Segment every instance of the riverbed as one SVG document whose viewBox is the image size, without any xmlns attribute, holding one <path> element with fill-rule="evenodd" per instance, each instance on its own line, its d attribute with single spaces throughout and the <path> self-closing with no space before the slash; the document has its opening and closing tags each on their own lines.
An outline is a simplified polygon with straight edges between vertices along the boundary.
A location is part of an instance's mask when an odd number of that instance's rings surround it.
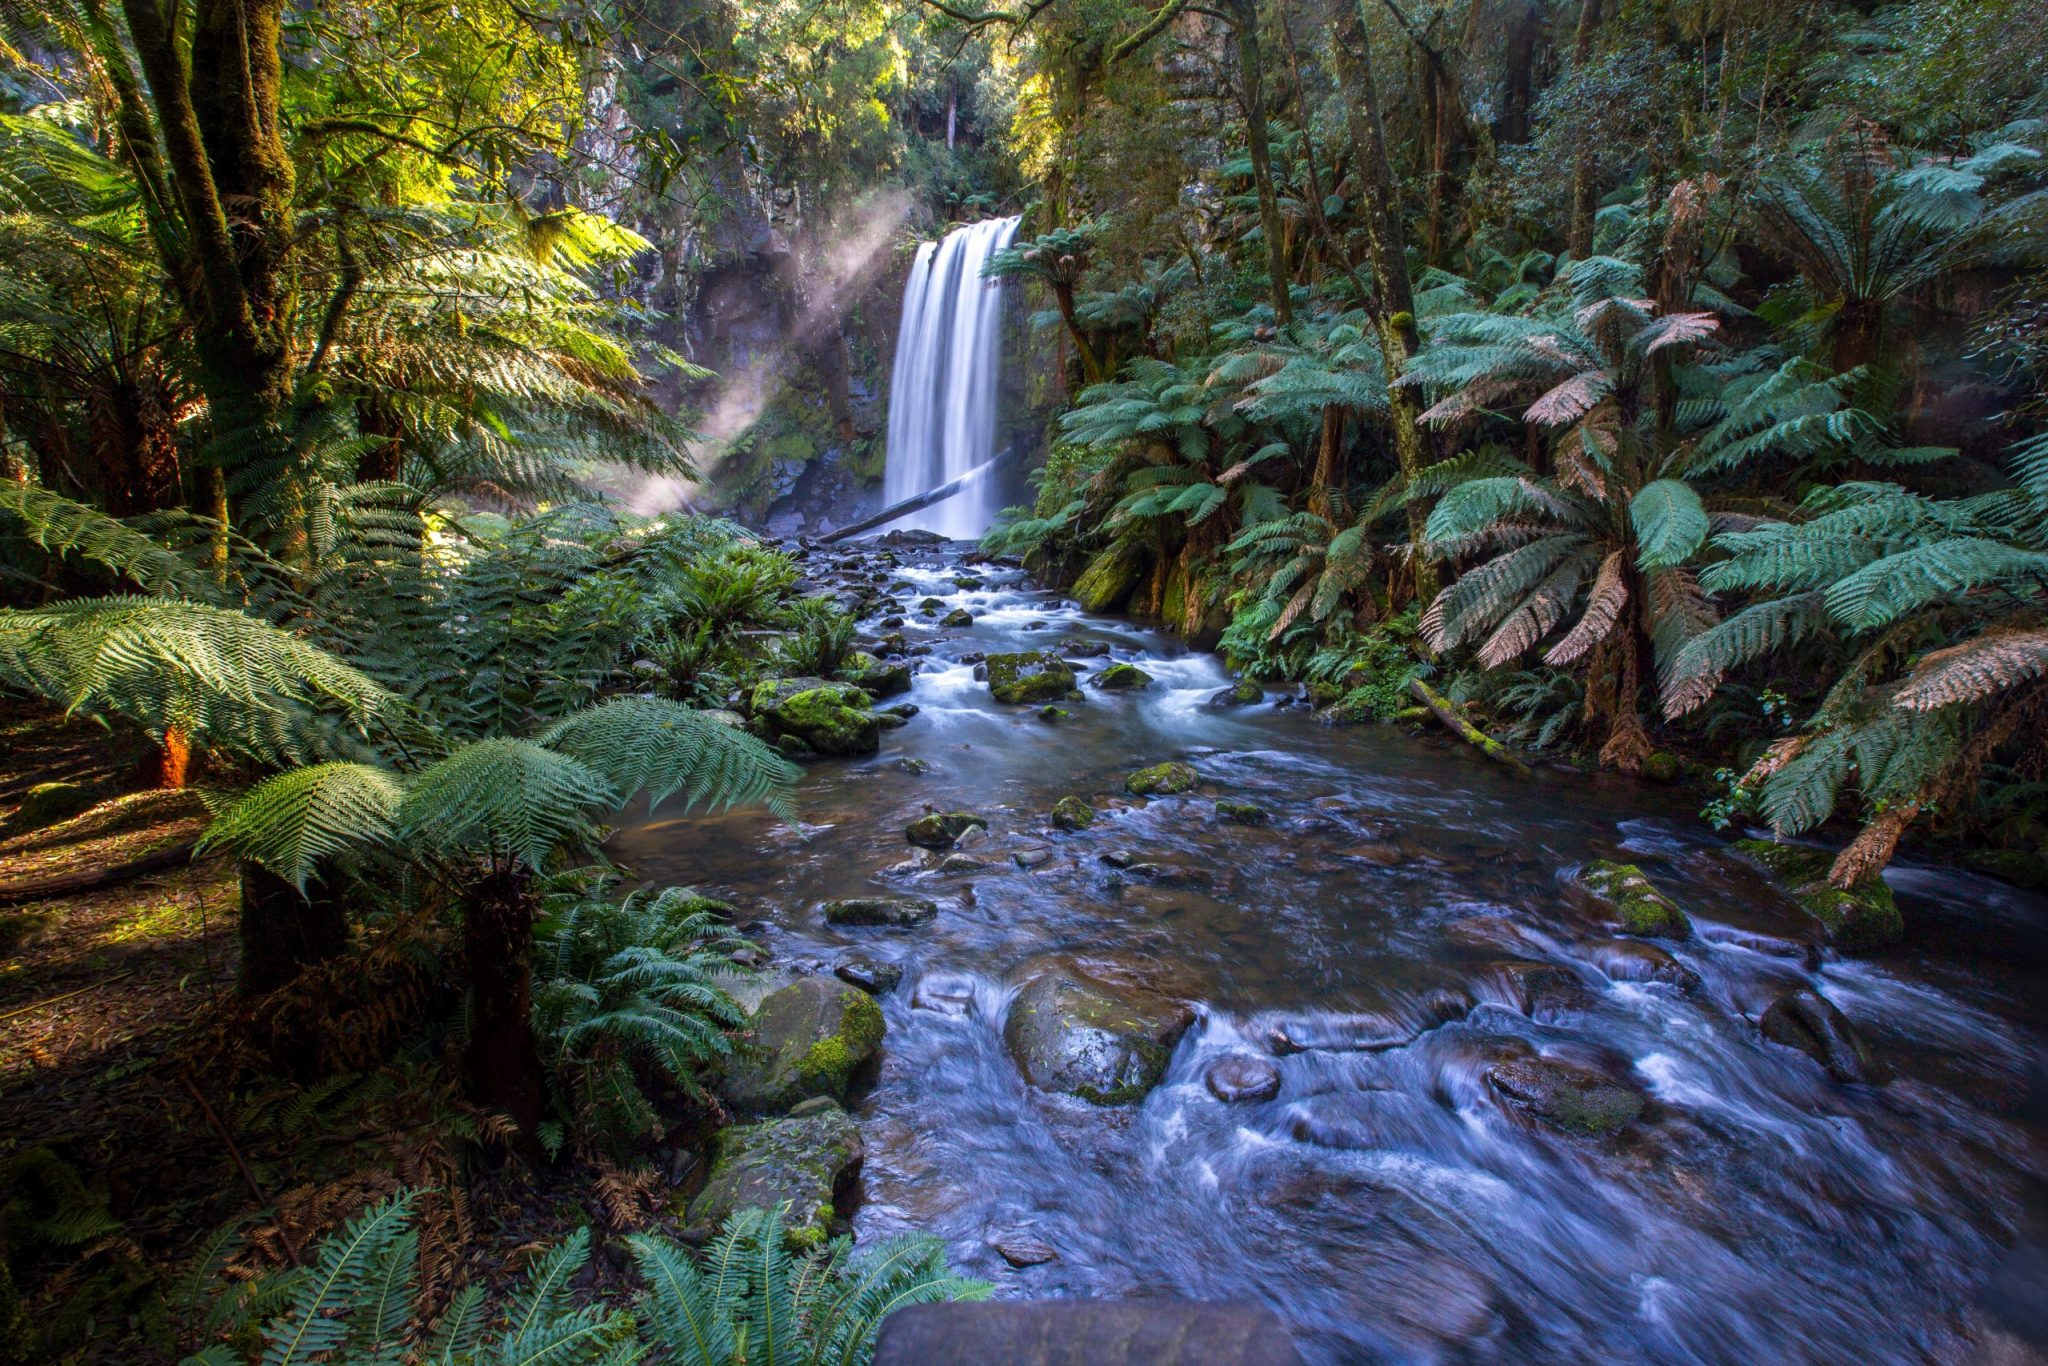
<svg viewBox="0 0 2048 1366">
<path fill-rule="evenodd" d="M 1962 1361 L 1982 1344 L 2043 1171 L 2033 1073 L 2041 1039 L 2043 902 L 1984 878 L 1901 866 L 1890 877 L 1909 926 L 1904 944 L 1863 957 L 1816 950 L 1806 915 L 1674 792 L 1615 776 L 1502 770 L 1466 747 L 1392 726 L 1328 727 L 1291 705 L 1212 706 L 1231 680 L 1216 661 L 1138 623 L 1084 614 L 1013 569 L 961 562 L 963 547 L 869 546 L 809 555 L 820 581 L 883 590 L 903 608 L 917 712 L 873 757 L 807 764 L 795 829 L 756 813 L 652 820 L 620 832 L 610 852 L 639 875 L 729 896 L 752 918 L 779 969 L 828 971 L 854 959 L 900 967 L 879 1074 L 856 1106 L 867 1151 L 856 1234 L 926 1229 L 1003 1296 L 1177 1296 L 1268 1304 L 1312 1361 Z M 1104 1106 L 1028 1086 L 1002 1036 L 1018 988 L 1051 968 L 1172 997 L 1194 1011 L 1159 1084 L 1136 1105 Z M 1689 913 L 1693 937 L 1665 947 L 1683 969 L 1668 982 L 1620 970 L 1613 938 L 1569 892 L 1574 872 L 1594 858 L 1636 863 Z M 1560 1059 L 1620 1079 L 1647 1103 L 1621 1132 L 1593 1138 L 1545 1123 L 1501 1093 L 1488 1071 L 1507 1055 Z M 1795 986 L 1815 988 L 1850 1019 L 1891 1080 L 1849 1085 L 1758 1032 L 1763 1009 Z M 1081 694 L 1057 720 L 993 700 L 974 657 L 1056 644 L 1083 664 Z M 937 901 L 938 917 L 914 928 L 827 925 L 820 903 L 879 891 Z M 991 826 L 945 871 L 903 833 L 927 809 L 978 812 Z M 1221 1101 L 1206 1080 L 1222 1057 L 1253 1057 L 1279 1073 L 1271 1099 Z M 1183 796 L 1130 798 L 1124 776 L 1168 759 L 1192 764 L 1201 785 Z M 1154 681 L 1132 693 L 1102 692 L 1086 680 L 1114 661 L 1136 664 Z M 1070 794 L 1100 813 L 1085 831 L 1055 831 L 1047 813 Z M 1254 804 L 1265 824 L 1227 821 L 1217 801 Z M 1014 1267 L 998 1245 L 1055 1255 Z M 956 607 L 972 625 L 938 625 Z"/>
</svg>

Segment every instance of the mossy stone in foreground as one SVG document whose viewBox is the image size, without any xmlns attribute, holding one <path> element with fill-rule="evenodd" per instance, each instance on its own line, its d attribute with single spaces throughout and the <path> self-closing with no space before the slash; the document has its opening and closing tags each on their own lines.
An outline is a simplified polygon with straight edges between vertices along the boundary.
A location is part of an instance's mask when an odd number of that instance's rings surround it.
<svg viewBox="0 0 2048 1366">
<path fill-rule="evenodd" d="M 843 1101 L 855 1073 L 876 1056 L 886 1027 L 881 1010 L 870 995 L 834 977 L 805 977 L 765 997 L 748 1022 L 753 1036 L 739 1047 L 728 1062 L 723 1092 L 736 1108 L 750 1113 L 777 1113 L 817 1096 Z"/>
<path fill-rule="evenodd" d="M 1188 764 L 1177 762 L 1166 762 L 1135 771 L 1126 777 L 1125 790 L 1133 795 L 1143 796 L 1184 794 L 1194 788 L 1199 780 L 1196 770 Z"/>
<path fill-rule="evenodd" d="M 1052 824 L 1059 829 L 1069 831 L 1083 830 L 1092 825 L 1096 818 L 1096 813 L 1090 804 L 1078 796 L 1069 795 L 1061 798 L 1054 804 L 1051 813 Z"/>
<path fill-rule="evenodd" d="M 913 685 L 910 666 L 903 662 L 886 662 L 867 652 L 856 652 L 848 658 L 839 671 L 841 678 L 877 698 L 893 696 L 909 691 Z"/>
<path fill-rule="evenodd" d="M 1598 859 L 1584 867 L 1577 880 L 1585 895 L 1603 910 L 1614 917 L 1628 934 L 1652 938 L 1689 939 L 1693 930 L 1686 914 L 1660 891 L 1637 865 Z"/>
<path fill-rule="evenodd" d="M 834 1203 L 836 1189 L 858 1171 L 864 1155 L 857 1124 L 835 1104 L 825 1100 L 806 1107 L 804 1113 L 725 1130 L 714 1140 L 710 1175 L 704 1188 L 689 1202 L 685 1218 L 692 1231 L 712 1231 L 739 1209 L 787 1206 L 786 1239 L 792 1249 L 803 1250 L 825 1244 L 839 1215 Z"/>
<path fill-rule="evenodd" d="M 1083 610 L 1098 613 L 1114 611 L 1128 599 L 1143 573 L 1147 555 L 1140 549 L 1120 542 L 1096 556 L 1084 570 L 1073 586 L 1073 595 Z"/>
<path fill-rule="evenodd" d="M 1066 698 L 1075 692 L 1076 675 L 1057 655 L 1046 651 L 993 654 L 987 657 L 985 664 L 992 695 L 996 701 L 1011 704 L 1030 704 L 1050 702 Z"/>
<path fill-rule="evenodd" d="M 1847 891 L 1833 886 L 1826 878 L 1833 861 L 1827 851 L 1767 840 L 1742 840 L 1735 847 L 1771 871 L 1784 883 L 1801 906 L 1818 921 L 1828 942 L 1847 951 L 1875 947 L 1899 940 L 1904 932 L 1903 919 L 1890 889 L 1879 877 Z"/>
<path fill-rule="evenodd" d="M 870 711 L 868 695 L 861 687 L 807 678 L 770 680 L 757 685 L 749 701 L 757 725 L 778 743 L 786 738 L 800 741 L 818 754 L 838 757 L 877 753 L 881 728 L 878 718 Z"/>
<path fill-rule="evenodd" d="M 1487 1072 L 1494 1087 L 1523 1110 L 1563 1130 L 1592 1138 L 1618 1132 L 1641 1116 L 1646 1100 L 1637 1090 L 1598 1072 L 1556 1059 L 1530 1055 L 1499 1062 Z"/>
<path fill-rule="evenodd" d="M 1127 663 L 1117 663 L 1109 666 L 1096 675 L 1092 683 L 1099 689 L 1109 691 L 1141 690 L 1154 683 L 1153 677 L 1134 665 Z"/>
<path fill-rule="evenodd" d="M 1265 698 L 1265 691 L 1262 685 L 1250 679 L 1241 679 L 1228 687 L 1212 694 L 1208 700 L 1208 705 L 1215 707 L 1235 707 L 1261 704 Z"/>
<path fill-rule="evenodd" d="M 837 925 L 911 927 L 935 918 L 939 909 L 936 903 L 922 898 L 886 895 L 875 895 L 838 899 L 825 902 L 822 909 L 826 922 Z"/>
<path fill-rule="evenodd" d="M 1004 1039 L 1025 1080 L 1042 1089 L 1067 1093 L 1100 1106 L 1136 1104 L 1163 1078 L 1175 1044 L 1192 1021 L 1192 1012 L 1180 1003 L 1143 993 L 1122 991 L 1063 970 L 1053 970 L 1033 980 L 1015 997 L 1005 1021 Z"/>
</svg>

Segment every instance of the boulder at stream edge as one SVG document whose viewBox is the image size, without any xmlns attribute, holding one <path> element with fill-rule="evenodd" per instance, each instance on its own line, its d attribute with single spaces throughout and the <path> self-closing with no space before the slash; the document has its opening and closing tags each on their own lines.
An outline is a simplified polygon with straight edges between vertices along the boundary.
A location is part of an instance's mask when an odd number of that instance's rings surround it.
<svg viewBox="0 0 2048 1366">
<path fill-rule="evenodd" d="M 1004 1023 L 1004 1041 L 1027 1081 L 1041 1089 L 1066 1093 L 1099 1105 L 1133 1104 L 1142 1099 L 1164 1075 L 1174 1047 L 1194 1018 L 1187 1005 L 1148 993 L 1117 988 L 1060 968 L 1035 978 L 1015 997 Z"/>
<path fill-rule="evenodd" d="M 709 1233 L 740 1209 L 788 1206 L 784 1225 L 789 1246 L 799 1250 L 824 1245 L 840 1215 L 835 1203 L 838 1194 L 857 1174 L 864 1156 L 858 1125 L 831 1100 L 814 1100 L 789 1116 L 723 1130 L 713 1142 L 710 1173 L 704 1188 L 689 1202 L 685 1218 L 691 1233 Z"/>
<path fill-rule="evenodd" d="M 803 977 L 765 997 L 748 1020 L 752 1036 L 738 1047 L 727 1062 L 722 1091 L 739 1111 L 760 1114 L 779 1113 L 817 1096 L 843 1101 L 855 1074 L 876 1058 L 886 1028 L 882 1012 L 870 994 L 834 977 Z"/>
</svg>

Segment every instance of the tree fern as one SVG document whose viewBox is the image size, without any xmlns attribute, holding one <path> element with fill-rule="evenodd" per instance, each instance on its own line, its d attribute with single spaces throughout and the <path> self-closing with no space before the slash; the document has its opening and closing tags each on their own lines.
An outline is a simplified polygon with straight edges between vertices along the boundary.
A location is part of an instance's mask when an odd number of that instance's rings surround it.
<svg viewBox="0 0 2048 1366">
<path fill-rule="evenodd" d="M 560 846 L 587 841 L 593 832 L 592 813 L 617 806 L 617 792 L 598 771 L 565 754 L 522 739 L 494 738 L 470 743 L 419 773 L 409 784 L 397 815 L 400 837 L 430 850 L 510 855 L 534 870 L 545 866 L 551 853 Z"/>
<path fill-rule="evenodd" d="M 794 820 L 789 791 L 797 770 L 759 740 L 700 711 L 659 698 L 615 698 L 554 724 L 539 735 L 538 742 L 579 762 L 604 779 L 621 802 L 644 790 L 653 806 L 680 792 L 690 806 L 720 807 L 760 801 L 785 820 Z"/>
<path fill-rule="evenodd" d="M 329 763 L 294 769 L 264 780 L 217 814 L 202 838 L 201 851 L 223 849 L 257 862 L 303 891 L 306 883 L 329 860 L 389 841 L 395 832 L 405 789 L 395 774 L 375 766 L 353 763 Z"/>
</svg>

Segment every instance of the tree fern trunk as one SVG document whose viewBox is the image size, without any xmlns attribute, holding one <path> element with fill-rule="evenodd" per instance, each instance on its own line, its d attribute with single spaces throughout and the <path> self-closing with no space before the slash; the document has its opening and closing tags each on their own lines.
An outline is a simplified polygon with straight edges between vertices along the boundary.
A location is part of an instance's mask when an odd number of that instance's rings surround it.
<svg viewBox="0 0 2048 1366">
<path fill-rule="evenodd" d="M 157 787 L 167 790 L 180 790 L 187 787 L 190 773 L 191 739 L 189 733 L 175 726 L 167 729 L 159 744 Z"/>
<path fill-rule="evenodd" d="M 543 1115 L 544 1079 L 530 1017 L 530 953 L 535 904 L 529 876 L 523 872 L 494 873 L 473 889 L 465 909 L 465 952 L 470 983 L 470 1026 L 465 1062 L 466 1086 L 471 1101 L 509 1117 L 517 1127 L 516 1148 L 531 1161 L 539 1158 L 537 1127 Z"/>
<path fill-rule="evenodd" d="M 236 988 L 244 996 L 262 996 L 288 985 L 309 968 L 339 956 L 347 947 L 348 924 L 341 900 L 316 884 L 310 898 L 257 863 L 241 863 L 241 895 L 239 927 L 240 959 Z"/>
</svg>

